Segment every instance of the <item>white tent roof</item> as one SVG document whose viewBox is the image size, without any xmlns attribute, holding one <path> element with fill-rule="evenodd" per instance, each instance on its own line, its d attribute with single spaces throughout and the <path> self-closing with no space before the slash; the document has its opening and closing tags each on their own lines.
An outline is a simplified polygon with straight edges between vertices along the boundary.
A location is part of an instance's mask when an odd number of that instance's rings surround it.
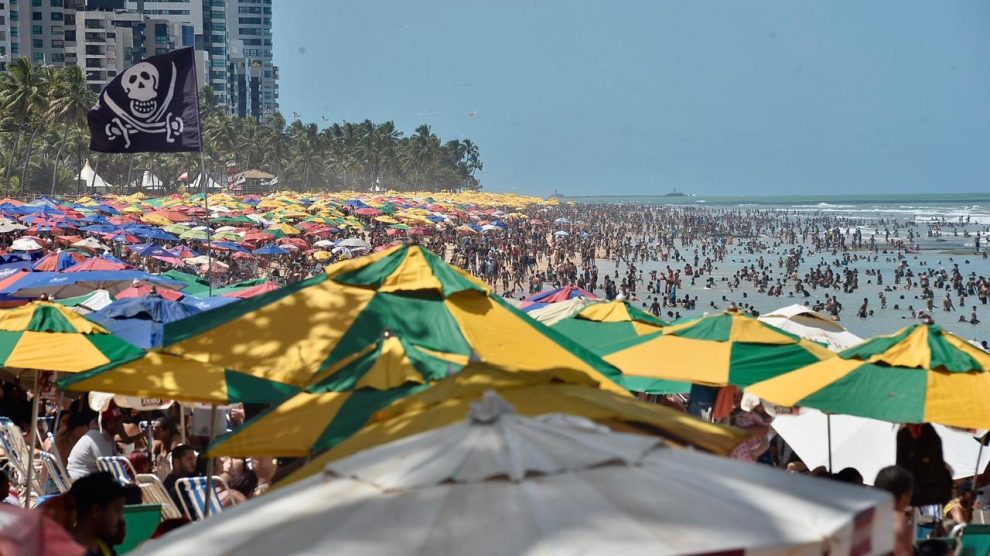
<svg viewBox="0 0 990 556">
<path fill-rule="evenodd" d="M 139 187 L 142 189 L 147 189 L 154 190 L 163 188 L 164 184 L 162 180 L 146 169 L 139 180 L 132 181 L 130 185 L 132 187 Z"/>
<path fill-rule="evenodd" d="M 93 170 L 88 161 L 87 160 L 79 174 L 78 178 L 87 188 L 91 187 L 99 189 L 108 189 L 114 186 L 108 183 Z"/>
<path fill-rule="evenodd" d="M 202 190 L 202 185 L 201 181 L 204 177 L 203 174 L 199 174 L 189 187 L 191 192 L 197 192 Z M 207 175 L 206 178 L 206 185 L 208 189 L 212 190 L 216 190 L 223 189 L 223 186 L 212 178 Z"/>
<path fill-rule="evenodd" d="M 534 319 L 548 326 L 552 326 L 562 320 L 572 316 L 578 313 L 586 307 L 598 301 L 582 297 L 577 297 L 556 303 L 550 303 L 545 306 L 526 313 L 529 317 Z"/>
<path fill-rule="evenodd" d="M 846 415 L 831 415 L 832 465 L 834 473 L 849 466 L 858 470 L 867 484 L 872 484 L 879 470 L 896 462 L 896 439 L 898 425 L 887 422 Z M 772 426 L 810 469 L 828 465 L 828 427 L 826 415 L 816 410 L 804 408 L 800 415 L 777 415 Z M 933 425 L 942 440 L 944 461 L 953 469 L 953 478 L 958 479 L 972 476 L 980 450 L 979 443 L 972 435 L 940 425 Z M 984 449 L 980 455 L 979 469 L 981 473 L 990 461 L 990 450 Z"/>
<path fill-rule="evenodd" d="M 533 418 L 516 415 L 500 397 L 488 391 L 466 421 L 378 446 L 329 464 L 324 475 L 313 476 L 142 545 L 134 555 L 195 553 L 207 545 L 213 554 L 318 554 L 379 555 L 450 554 L 497 555 L 587 554 L 662 555 L 732 551 L 761 556 L 847 554 L 866 544 L 873 555 L 893 551 L 893 508 L 891 496 L 883 492 L 786 473 L 774 469 L 669 446 L 654 437 L 616 433 L 582 418 L 554 413 Z"/>
<path fill-rule="evenodd" d="M 767 323 L 809 340 L 824 343 L 834 351 L 840 351 L 862 342 L 862 338 L 848 331 L 839 324 L 828 317 L 820 314 L 803 305 L 793 304 L 770 312 L 760 316 L 759 320 Z"/>
<path fill-rule="evenodd" d="M 92 292 L 88 298 L 70 309 L 73 311 L 83 315 L 98 311 L 113 303 L 114 299 L 107 290 L 100 289 Z"/>
</svg>

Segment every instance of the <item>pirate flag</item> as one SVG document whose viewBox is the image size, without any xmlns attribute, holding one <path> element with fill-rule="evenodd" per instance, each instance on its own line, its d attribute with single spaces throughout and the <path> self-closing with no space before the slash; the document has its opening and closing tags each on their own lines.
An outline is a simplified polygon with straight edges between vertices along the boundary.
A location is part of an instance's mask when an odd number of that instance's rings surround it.
<svg viewBox="0 0 990 556">
<path fill-rule="evenodd" d="M 199 151 L 201 147 L 200 123 L 194 49 L 190 47 L 147 58 L 129 67 L 113 79 L 103 90 L 95 107 L 88 112 L 88 119 L 91 136 L 90 150 L 109 153 L 152 152 L 176 152 Z"/>
</svg>

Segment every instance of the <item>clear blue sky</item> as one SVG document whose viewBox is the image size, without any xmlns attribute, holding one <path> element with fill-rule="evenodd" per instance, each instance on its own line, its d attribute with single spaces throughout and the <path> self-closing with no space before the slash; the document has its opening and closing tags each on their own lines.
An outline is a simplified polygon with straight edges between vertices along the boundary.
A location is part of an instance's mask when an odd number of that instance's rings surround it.
<svg viewBox="0 0 990 556">
<path fill-rule="evenodd" d="M 287 118 L 298 112 L 307 121 L 392 120 L 408 135 L 419 123 L 429 123 L 442 138 L 470 138 L 479 145 L 485 166 L 481 179 L 488 190 L 548 194 L 556 187 L 568 195 L 604 193 L 646 194 L 680 190 L 705 195 L 732 194 L 990 192 L 990 1 L 984 0 L 641 0 L 617 2 L 514 0 L 279 0 L 274 6 L 275 63 L 280 67 L 280 108 Z"/>
</svg>

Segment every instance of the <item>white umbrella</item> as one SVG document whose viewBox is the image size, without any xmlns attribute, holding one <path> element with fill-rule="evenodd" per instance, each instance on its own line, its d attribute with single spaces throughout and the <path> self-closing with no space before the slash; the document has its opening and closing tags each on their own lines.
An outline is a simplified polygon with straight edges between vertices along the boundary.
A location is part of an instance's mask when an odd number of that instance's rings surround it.
<svg viewBox="0 0 990 556">
<path fill-rule="evenodd" d="M 360 249 L 369 250 L 372 248 L 371 244 L 359 238 L 348 238 L 339 241 L 335 244 L 337 248 L 338 247 L 344 247 L 352 250 L 356 250 Z"/>
<path fill-rule="evenodd" d="M 312 244 L 316 247 L 330 248 L 335 246 L 335 242 L 329 240 L 323 239 L 325 240 L 320 240 Z"/>
<path fill-rule="evenodd" d="M 846 415 L 831 415 L 832 469 L 836 472 L 848 466 L 857 469 L 868 484 L 872 484 L 878 471 L 896 462 L 896 439 L 898 425 L 887 422 Z M 799 415 L 776 415 L 772 426 L 810 469 L 828 465 L 827 418 L 823 413 L 812 409 L 803 409 Z M 939 425 L 933 425 L 942 440 L 944 461 L 953 469 L 953 479 L 959 479 L 972 476 L 979 456 L 979 471 L 982 472 L 990 461 L 990 450 L 980 450 L 980 443 L 970 434 Z"/>
<path fill-rule="evenodd" d="M 547 304 L 546 306 L 531 311 L 525 314 L 529 317 L 541 322 L 547 326 L 551 326 L 564 319 L 572 316 L 578 313 L 586 307 L 597 302 L 593 300 L 583 297 L 576 297 L 560 302 Z"/>
<path fill-rule="evenodd" d="M 555 237 L 556 236 L 568 236 L 569 234 L 568 232 L 561 230 L 554 232 Z"/>
<path fill-rule="evenodd" d="M 490 224 L 486 224 L 481 226 L 482 231 L 496 231 L 501 229 L 501 228 L 495 225 Z"/>
<path fill-rule="evenodd" d="M 27 226 L 5 219 L 0 221 L 0 233 L 8 233 L 27 229 Z"/>
<path fill-rule="evenodd" d="M 569 224 L 570 222 L 567 218 L 561 217 L 554 220 L 554 223 L 559 224 Z"/>
<path fill-rule="evenodd" d="M 103 309 L 114 302 L 114 299 L 108 290 L 99 289 L 92 292 L 85 300 L 70 308 L 74 312 L 84 315 Z"/>
<path fill-rule="evenodd" d="M 11 246 L 11 250 L 20 251 L 31 251 L 42 250 L 43 248 L 35 239 L 27 237 L 22 237 L 12 242 Z"/>
<path fill-rule="evenodd" d="M 90 237 L 75 242 L 70 246 L 84 249 L 109 251 L 109 248 L 105 246 L 95 239 Z"/>
<path fill-rule="evenodd" d="M 833 351 L 840 351 L 862 342 L 862 338 L 849 332 L 835 321 L 802 305 L 794 304 L 770 312 L 759 317 L 759 320 L 767 323 L 809 340 L 823 343 Z"/>
<path fill-rule="evenodd" d="M 582 418 L 556 414 L 532 418 L 518 416 L 492 391 L 472 408 L 470 420 L 385 444 L 329 464 L 325 473 L 299 482 L 143 545 L 135 554 L 188 554 L 209 546 L 210 554 L 327 554 L 369 555 L 458 554 L 486 555 L 589 554 L 656 555 L 724 552 L 792 556 L 852 553 L 854 547 L 869 554 L 893 551 L 893 505 L 888 493 L 783 472 L 774 469 L 668 446 L 655 437 L 616 433 Z"/>
</svg>

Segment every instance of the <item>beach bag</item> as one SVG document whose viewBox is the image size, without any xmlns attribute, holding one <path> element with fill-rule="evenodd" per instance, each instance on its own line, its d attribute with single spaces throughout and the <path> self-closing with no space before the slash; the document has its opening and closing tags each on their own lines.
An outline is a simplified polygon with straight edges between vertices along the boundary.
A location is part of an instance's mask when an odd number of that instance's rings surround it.
<svg viewBox="0 0 990 556">
<path fill-rule="evenodd" d="M 952 498 L 953 483 L 951 474 L 944 462 L 941 439 L 931 424 L 907 425 L 897 433 L 897 454 L 896 463 L 911 472 L 914 477 L 915 488 L 911 506 L 944 505 Z"/>
</svg>

